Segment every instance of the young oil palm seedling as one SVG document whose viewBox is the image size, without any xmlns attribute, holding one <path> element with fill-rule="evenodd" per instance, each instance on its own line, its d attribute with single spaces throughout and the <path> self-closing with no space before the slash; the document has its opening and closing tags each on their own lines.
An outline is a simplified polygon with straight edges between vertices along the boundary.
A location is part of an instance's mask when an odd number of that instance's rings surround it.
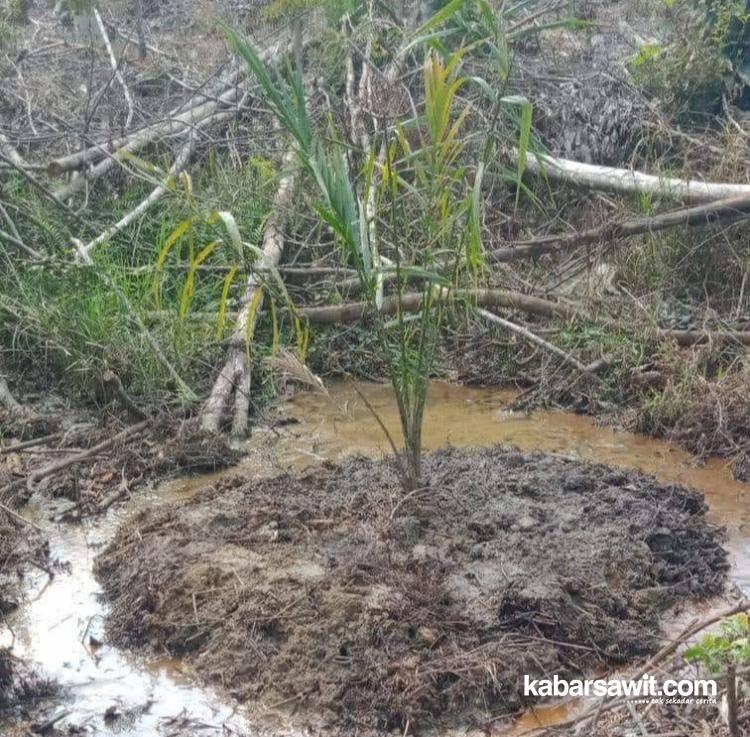
<svg viewBox="0 0 750 737">
<path fill-rule="evenodd" d="M 451 52 L 432 49 L 424 57 L 422 76 L 423 103 L 418 113 L 407 118 L 391 117 L 378 128 L 379 136 L 367 137 L 369 148 L 354 153 L 337 142 L 345 138 L 342 131 L 329 130 L 324 138 L 313 127 L 300 74 L 291 69 L 283 76 L 267 68 L 250 41 L 225 27 L 229 39 L 259 81 L 277 118 L 291 135 L 298 160 L 315 185 L 320 199 L 315 209 L 334 234 L 345 264 L 356 269 L 388 367 L 399 413 L 405 448 L 400 453 L 390 437 L 405 490 L 420 487 L 422 424 L 429 379 L 434 367 L 436 347 L 445 316 L 461 283 L 474 282 L 483 268 L 480 205 L 483 165 L 466 163 L 468 149 L 462 134 L 472 106 L 458 103 L 459 93 L 469 80 L 459 73 L 466 48 Z M 421 28 L 427 38 L 433 26 L 429 23 Z M 387 284 L 391 294 L 383 296 Z"/>
</svg>

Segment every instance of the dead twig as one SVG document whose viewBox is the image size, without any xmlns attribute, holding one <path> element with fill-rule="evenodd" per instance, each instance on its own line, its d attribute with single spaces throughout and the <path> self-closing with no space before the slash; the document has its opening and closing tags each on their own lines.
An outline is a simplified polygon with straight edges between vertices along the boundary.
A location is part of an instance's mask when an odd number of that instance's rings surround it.
<svg viewBox="0 0 750 737">
<path fill-rule="evenodd" d="M 556 355 L 561 358 L 564 362 L 573 366 L 581 373 L 586 375 L 600 384 L 601 379 L 587 367 L 570 354 L 548 342 L 526 328 L 496 315 L 482 308 L 477 308 L 477 313 L 485 319 L 493 323 L 497 324 L 514 333 Z"/>
<path fill-rule="evenodd" d="M 72 465 L 82 462 L 114 445 L 139 433 L 148 426 L 150 420 L 145 420 L 126 428 L 110 438 L 69 458 L 58 461 L 34 472 L 30 475 L 27 481 L 27 486 L 33 487 L 49 476 Z"/>
</svg>

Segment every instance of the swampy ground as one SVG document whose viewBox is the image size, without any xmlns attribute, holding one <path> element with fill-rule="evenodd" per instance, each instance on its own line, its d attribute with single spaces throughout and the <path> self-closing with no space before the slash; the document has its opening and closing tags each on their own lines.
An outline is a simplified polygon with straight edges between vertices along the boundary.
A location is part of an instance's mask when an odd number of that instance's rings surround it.
<svg viewBox="0 0 750 737">
<path fill-rule="evenodd" d="M 0 732 L 107 735 L 191 737 L 220 733 L 294 735 L 307 725 L 347 734 L 423 730 L 447 724 L 498 731 L 564 721 L 571 713 L 527 711 L 518 691 L 521 672 L 593 673 L 638 663 L 675 634 L 664 620 L 705 616 L 721 597 L 750 591 L 750 507 L 742 480 L 750 477 L 750 254 L 746 210 L 657 230 L 653 220 L 693 204 L 661 189 L 629 193 L 537 176 L 514 159 L 527 120 L 531 150 L 666 177 L 741 185 L 750 179 L 747 87 L 725 53 L 734 23 L 708 28 L 703 3 L 652 0 L 489 2 L 303 0 L 126 2 L 89 2 L 10 1 L 0 5 L 0 632 Z M 397 439 L 399 423 L 387 383 L 390 330 L 370 294 L 320 214 L 320 193 L 308 171 L 285 202 L 289 142 L 260 86 L 227 44 L 219 19 L 268 50 L 272 72 L 299 66 L 313 132 L 346 161 L 350 189 L 361 198 L 384 142 L 411 152 L 394 158 L 408 187 L 373 219 L 380 256 L 414 269 L 406 280 L 382 279 L 384 301 L 425 288 L 441 263 L 425 205 L 434 179 L 420 170 L 433 152 L 425 131 L 427 61 L 459 53 L 460 86 L 448 117 L 457 127 L 452 211 L 440 205 L 460 268 L 442 276 L 455 295 L 439 329 L 426 420 L 426 488 L 406 498 L 396 485 L 380 425 L 345 379 L 353 378 Z M 594 720 L 601 735 L 724 735 L 717 711 L 651 711 Z M 256 262 L 269 236 L 281 238 L 274 280 Z M 205 434 L 207 397 L 223 385 L 221 420 Z M 505 297 L 492 307 L 504 328 L 477 309 L 483 289 Z M 742 3 L 718 0 L 722 19 L 748 23 Z M 417 30 L 448 5 L 425 34 Z M 226 384 L 226 366 L 244 368 Z M 626 234 L 635 218 L 649 227 Z M 303 48 L 290 48 L 300 27 Z M 677 673 L 684 662 L 659 663 Z"/>
<path fill-rule="evenodd" d="M 519 698 L 519 672 L 593 673 L 637 663 L 674 636 L 675 624 L 726 607 L 724 592 L 747 584 L 748 522 L 745 489 L 720 462 L 698 469 L 687 453 L 676 446 L 597 426 L 588 418 L 559 412 L 517 413 L 508 410 L 516 392 L 431 384 L 426 420 L 428 489 L 405 499 L 384 456 L 388 445 L 377 422 L 350 383 L 331 382 L 328 395 L 303 392 L 278 407 L 271 421 L 242 446 L 242 459 L 236 467 L 188 477 L 173 466 L 174 481 L 158 485 L 136 483 L 103 512 L 100 503 L 113 493 L 100 474 L 150 447 L 144 438 L 131 438 L 77 468 L 79 500 L 53 495 L 54 479 L 45 480 L 21 513 L 43 529 L 42 563 L 56 575 L 23 564 L 24 580 L 14 580 L 16 610 L 4 619 L 14 632 L 14 655 L 57 683 L 53 696 L 15 704 L 17 730 L 61 716 L 57 734 L 83 729 L 92 734 L 197 736 L 228 726 L 239 734 L 300 734 L 306 728 L 343 733 L 381 733 L 408 718 L 413 728 L 448 724 L 507 733 L 515 717 L 531 705 Z M 363 384 L 358 388 L 391 431 L 397 428 L 396 408 L 387 385 Z M 572 715 L 527 711 L 519 730 Z M 26 475 L 51 458 L 28 455 Z M 208 452 L 187 432 L 193 455 L 204 459 Z M 705 491 L 710 510 L 707 517 L 702 494 L 682 488 L 683 482 Z M 16 544 L 30 536 L 27 528 L 13 528 Z M 491 446 L 485 449 L 445 449 L 445 444 Z M 574 458 L 605 459 L 609 467 Z M 151 457 L 158 460 L 160 444 L 154 441 Z M 517 442 L 525 451 L 496 443 Z M 656 473 L 659 480 L 627 468 Z M 702 715 L 714 724 L 716 711 Z"/>
</svg>

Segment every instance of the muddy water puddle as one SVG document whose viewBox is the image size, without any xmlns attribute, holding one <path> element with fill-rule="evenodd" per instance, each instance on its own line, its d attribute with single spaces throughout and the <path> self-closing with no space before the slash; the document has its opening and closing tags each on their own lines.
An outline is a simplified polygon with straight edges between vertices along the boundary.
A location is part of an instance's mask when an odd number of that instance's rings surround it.
<svg viewBox="0 0 750 737">
<path fill-rule="evenodd" d="M 0 629 L 0 646 L 12 643 L 15 654 L 38 665 L 42 673 L 60 682 L 64 696 L 48 706 L 44 718 L 67 712 L 57 725 L 81 727 L 88 735 L 118 734 L 141 737 L 224 734 L 250 735 L 295 734 L 281 722 L 260 730 L 248 724 L 255 723 L 212 690 L 197 687 L 179 661 L 154 661 L 104 645 L 104 609 L 92 571 L 94 558 L 125 517 L 152 505 L 174 503 L 193 495 L 221 474 L 166 483 L 156 491 L 140 493 L 104 519 L 78 526 L 56 524 L 49 521 L 54 512 L 47 503 L 29 506 L 25 513 L 46 529 L 53 558 L 68 563 L 50 582 L 43 573 L 36 576 L 25 604 Z M 558 412 L 540 412 L 530 415 L 510 413 L 504 409 L 515 394 L 511 391 L 465 388 L 437 382 L 432 385 L 425 416 L 424 445 L 428 450 L 449 443 L 458 446 L 485 446 L 508 441 L 525 450 L 538 449 L 652 473 L 662 481 L 684 484 L 704 492 L 714 520 L 728 528 L 733 580 L 746 592 L 750 591 L 750 513 L 747 487 L 733 479 L 728 468 L 716 459 L 698 468 L 689 454 L 674 445 L 598 426 L 589 418 Z M 247 443 L 248 460 L 223 474 L 246 473 L 267 474 L 289 469 L 301 469 L 324 460 L 337 460 L 354 453 L 380 455 L 390 450 L 379 425 L 355 390 L 345 382 L 328 385 L 329 395 L 303 393 L 279 407 L 273 429 L 260 431 Z M 364 384 L 359 387 L 394 437 L 398 438 L 398 415 L 388 385 Z M 516 734 L 536 726 L 538 719 L 546 723 L 570 717 L 570 709 L 557 707 L 528 714 L 517 726 Z"/>
<path fill-rule="evenodd" d="M 105 645 L 104 622 L 106 611 L 99 597 L 99 587 L 93 575 L 93 565 L 96 554 L 114 533 L 125 512 L 112 513 L 104 520 L 80 526 L 49 523 L 50 505 L 42 507 L 33 503 L 24 510 L 28 518 L 45 528 L 56 570 L 52 579 L 43 574 L 35 575 L 25 604 L 8 619 L 6 628 L 0 628 L 0 646 L 12 644 L 15 655 L 36 665 L 42 674 L 55 680 L 61 687 L 60 696 L 43 705 L 34 720 L 41 722 L 62 716 L 56 724 L 58 729 L 72 728 L 71 733 L 89 735 L 120 734 L 141 737 L 223 734 L 251 735 L 242 717 L 212 691 L 195 686 L 178 660 L 147 660 Z M 158 499 L 148 494 L 138 498 L 138 506 L 158 503 Z M 5 734 L 0 723 L 0 736 Z"/>
</svg>

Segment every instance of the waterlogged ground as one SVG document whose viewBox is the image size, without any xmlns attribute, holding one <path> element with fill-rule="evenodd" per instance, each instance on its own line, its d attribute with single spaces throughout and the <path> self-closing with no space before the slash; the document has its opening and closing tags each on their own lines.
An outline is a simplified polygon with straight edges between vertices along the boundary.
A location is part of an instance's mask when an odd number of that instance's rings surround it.
<svg viewBox="0 0 750 737">
<path fill-rule="evenodd" d="M 125 506 L 111 510 L 106 519 L 76 527 L 49 522 L 54 512 L 47 505 L 30 510 L 36 521 L 44 526 L 51 540 L 52 557 L 68 562 L 50 583 L 40 571 L 26 604 L 7 621 L 14 633 L 0 629 L 0 644 L 14 644 L 14 652 L 39 664 L 43 672 L 58 679 L 66 696 L 48 705 L 43 718 L 68 711 L 57 727 L 83 727 L 87 734 L 165 735 L 214 734 L 225 725 L 239 734 L 263 734 L 224 696 L 196 687 L 189 667 L 179 660 L 127 654 L 104 643 L 103 619 L 107 611 L 98 596 L 99 588 L 92 574 L 93 561 L 120 523 L 138 512 L 160 505 L 170 506 L 191 497 L 218 478 L 214 475 L 166 484 L 155 492 L 138 494 Z M 750 590 L 750 513 L 746 488 L 718 461 L 696 469 L 687 453 L 670 444 L 598 427 L 590 419 L 563 413 L 538 413 L 530 416 L 510 414 L 504 410 L 512 392 L 470 389 L 438 383 L 432 385 L 425 422 L 425 447 L 434 449 L 448 442 L 458 446 L 486 446 L 501 442 L 513 442 L 524 450 L 541 449 L 655 474 L 662 483 L 684 483 L 706 494 L 710 520 L 727 526 L 732 580 L 746 591 Z M 242 468 L 223 473 L 272 475 L 282 470 L 300 469 L 328 459 L 338 461 L 355 452 L 378 457 L 388 449 L 379 427 L 354 390 L 346 384 L 329 385 L 329 396 L 302 394 L 280 408 L 274 429 L 258 432 L 248 445 L 249 456 Z M 397 417 L 387 386 L 365 385 L 360 387 L 392 432 L 397 432 Z M 566 716 L 552 709 L 521 721 L 519 729 Z M 292 733 L 281 721 L 266 729 L 273 734 Z"/>
</svg>

